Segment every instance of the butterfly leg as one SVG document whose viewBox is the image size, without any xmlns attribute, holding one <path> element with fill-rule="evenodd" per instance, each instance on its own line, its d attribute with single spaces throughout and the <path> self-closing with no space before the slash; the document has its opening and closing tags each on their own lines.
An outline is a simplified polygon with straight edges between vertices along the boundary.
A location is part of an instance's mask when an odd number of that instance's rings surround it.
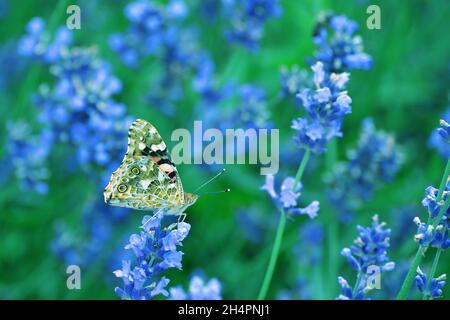
<svg viewBox="0 0 450 320">
<path fill-rule="evenodd" d="M 184 222 L 185 219 L 187 215 L 186 213 L 181 213 L 183 214 L 180 214 L 178 219 L 178 223 Z"/>
</svg>

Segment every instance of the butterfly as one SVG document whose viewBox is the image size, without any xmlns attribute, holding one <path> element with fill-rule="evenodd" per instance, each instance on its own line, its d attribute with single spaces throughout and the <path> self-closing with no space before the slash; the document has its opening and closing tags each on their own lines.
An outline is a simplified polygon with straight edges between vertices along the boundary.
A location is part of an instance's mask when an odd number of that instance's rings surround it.
<svg viewBox="0 0 450 320">
<path fill-rule="evenodd" d="M 127 151 L 119 168 L 112 174 L 109 182 L 104 191 L 104 199 L 107 204 L 141 210 L 164 210 L 165 214 L 181 216 L 187 208 L 196 202 L 198 195 L 184 192 L 181 180 L 175 165 L 172 161 L 166 145 L 155 127 L 145 120 L 137 119 L 132 124 L 129 130 Z"/>
</svg>

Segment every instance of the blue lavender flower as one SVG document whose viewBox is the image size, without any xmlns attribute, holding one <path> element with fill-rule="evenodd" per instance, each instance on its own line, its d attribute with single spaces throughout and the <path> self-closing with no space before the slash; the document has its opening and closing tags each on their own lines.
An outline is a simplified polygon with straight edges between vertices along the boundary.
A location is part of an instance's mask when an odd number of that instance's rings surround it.
<svg viewBox="0 0 450 320">
<path fill-rule="evenodd" d="M 327 72 L 339 72 L 348 71 L 352 69 L 358 69 L 369 70 L 372 64 L 372 59 L 368 54 L 364 52 L 364 48 L 362 38 L 358 35 L 354 35 L 358 28 L 358 24 L 344 16 L 326 14 L 318 20 L 314 33 L 314 41 L 318 48 L 314 55 L 315 59 L 323 62 L 324 68 Z"/>
<path fill-rule="evenodd" d="M 142 231 L 138 234 L 134 234 L 130 236 L 129 244 L 125 246 L 125 249 L 132 250 L 135 256 L 135 263 L 133 266 L 130 261 L 122 261 L 122 268 L 113 272 L 117 277 L 122 278 L 124 284 L 123 288 L 116 287 L 115 292 L 123 299 L 151 299 L 160 294 L 168 296 L 169 292 L 165 289 L 170 280 L 161 274 L 165 271 L 172 268 L 182 269 L 182 252 L 177 250 L 190 231 L 190 224 L 182 222 L 168 226 L 163 226 L 162 221 L 164 217 L 164 210 L 159 210 L 153 217 L 145 216 L 142 221 Z"/>
<path fill-rule="evenodd" d="M 440 128 L 437 129 L 438 132 L 447 144 L 450 144 L 450 124 L 445 121 L 446 120 L 441 119 L 440 122 Z"/>
<path fill-rule="evenodd" d="M 301 148 L 309 149 L 314 152 L 319 154 L 325 152 L 328 141 L 335 137 L 341 137 L 342 134 L 340 130 L 343 117 L 347 114 L 351 113 L 351 99 L 343 89 L 350 78 L 348 73 L 335 74 L 335 73 L 330 74 L 326 73 L 323 67 L 323 63 L 319 61 L 311 67 L 314 73 L 314 83 L 317 89 L 304 88 L 296 97 L 301 100 L 301 105 L 306 112 L 306 116 L 293 120 L 292 127 L 297 133 L 295 139 L 299 144 Z"/>
<path fill-rule="evenodd" d="M 313 41 L 318 47 L 313 58 L 308 59 L 315 74 L 313 84 L 306 77 L 307 73 L 303 70 L 300 70 L 297 66 L 293 66 L 291 70 L 285 67 L 281 68 L 281 82 L 282 88 L 281 97 L 290 96 L 303 92 L 305 88 L 314 86 L 319 89 L 317 83 L 325 79 L 331 79 L 332 74 L 340 75 L 340 90 L 344 90 L 349 77 L 348 72 L 354 69 L 369 69 L 372 63 L 372 58 L 363 52 L 362 37 L 353 35 L 358 28 L 356 22 L 348 19 L 344 16 L 335 16 L 327 12 L 320 15 L 316 24 L 313 35 Z M 300 121 L 299 126 L 307 131 L 311 132 L 311 139 L 316 140 L 326 132 L 320 125 L 306 121 Z M 330 95 L 328 90 L 324 88 L 318 92 L 317 97 L 319 101 L 325 99 Z M 327 36 L 329 31 L 335 32 L 331 37 Z M 347 98 L 341 97 L 341 99 L 349 100 Z M 320 61 L 320 65 L 316 64 Z M 302 100 L 302 96 L 298 95 Z"/>
<path fill-rule="evenodd" d="M 449 126 L 448 122 L 450 122 L 450 109 L 448 109 L 442 116 L 440 123 L 440 128 L 433 130 L 428 142 L 429 146 L 437 150 L 438 152 L 443 158 L 448 159 L 450 156 L 449 132 Z"/>
<path fill-rule="evenodd" d="M 450 221 L 450 207 L 444 214 L 441 219 L 434 228 L 432 223 L 422 222 L 418 216 L 413 219 L 418 228 L 415 237 L 415 241 L 419 243 L 423 250 L 426 250 L 429 246 L 444 249 L 444 250 L 450 247 L 449 231 Z M 427 209 L 428 213 L 429 221 L 434 221 L 437 217 L 442 207 L 448 199 L 450 192 L 450 181 L 448 181 L 443 192 L 441 201 L 437 202 L 437 198 L 439 190 L 432 186 L 428 186 L 425 191 L 425 196 L 421 204 Z"/>
<path fill-rule="evenodd" d="M 338 278 L 338 282 L 341 288 L 341 294 L 335 299 L 340 300 L 365 300 L 369 299 L 365 296 L 365 292 L 360 285 L 356 290 L 356 292 L 354 292 L 348 283 L 347 280 L 340 276 Z"/>
<path fill-rule="evenodd" d="M 303 208 L 297 208 L 298 200 L 302 186 L 300 182 L 297 185 L 295 190 L 292 190 L 294 185 L 294 178 L 288 177 L 284 179 L 281 185 L 279 195 L 275 190 L 275 177 L 272 175 L 266 175 L 265 184 L 261 188 L 261 190 L 265 190 L 269 195 L 277 206 L 288 214 L 292 216 L 304 215 L 308 215 L 311 220 L 316 217 L 318 213 L 319 209 L 319 201 L 312 201 L 307 207 Z"/>
<path fill-rule="evenodd" d="M 429 294 L 430 298 L 437 298 L 441 297 L 443 292 L 442 290 L 445 285 L 446 281 L 446 274 L 443 274 L 436 278 L 433 278 L 428 285 L 427 275 L 417 266 L 417 273 L 414 279 L 417 288 L 421 293 L 425 293 Z"/>
<path fill-rule="evenodd" d="M 434 247 L 442 249 L 446 249 L 450 247 L 449 230 L 449 219 L 444 214 L 444 216 L 436 227 L 435 229 L 432 224 L 430 224 L 423 222 L 417 217 L 414 218 L 414 221 L 418 227 L 415 237 L 415 241 L 419 243 L 421 247 L 425 250 L 429 247 Z"/>
<path fill-rule="evenodd" d="M 359 236 L 355 240 L 353 245 L 349 248 L 344 248 L 340 254 L 345 257 L 351 268 L 358 272 L 358 279 L 353 291 L 350 287 L 345 279 L 341 277 L 337 278 L 341 286 L 342 292 L 338 299 L 362 299 L 369 290 L 373 289 L 367 281 L 370 274 L 368 274 L 369 268 L 374 266 L 378 267 L 381 273 L 390 271 L 395 268 L 395 263 L 389 260 L 387 249 L 390 247 L 389 240 L 391 229 L 384 229 L 386 223 L 380 223 L 377 214 L 372 217 L 372 225 L 368 227 L 357 226 Z"/>
<path fill-rule="evenodd" d="M 189 288 L 187 292 L 180 286 L 173 287 L 169 289 L 170 297 L 169 295 L 169 300 L 222 300 L 221 293 L 221 284 L 218 279 L 214 278 L 205 283 L 205 281 L 200 276 L 195 275 L 191 279 L 189 283 Z"/>
<path fill-rule="evenodd" d="M 259 41 L 261 40 L 267 20 L 281 16 L 282 10 L 277 0 L 251 0 L 245 1 L 227 0 L 223 0 L 225 15 L 231 23 L 231 27 L 225 32 L 225 36 L 232 42 L 236 42 L 253 51 L 259 49 Z"/>
<path fill-rule="evenodd" d="M 402 154 L 397 145 L 393 136 L 383 131 L 375 129 L 372 119 L 368 118 L 363 121 L 361 132 L 356 148 L 352 149 L 347 152 L 347 158 L 346 162 L 338 164 L 334 169 L 332 175 L 328 177 L 330 188 L 327 193 L 328 198 L 337 211 L 340 219 L 344 222 L 349 222 L 358 208 L 373 197 L 374 192 L 384 184 L 392 181 L 399 170 L 403 160 Z"/>
<path fill-rule="evenodd" d="M 377 215 L 374 215 L 372 219 L 372 227 L 365 227 L 357 226 L 359 237 L 355 240 L 355 244 L 348 248 L 344 248 L 341 254 L 345 257 L 352 268 L 358 271 L 366 272 L 368 267 L 372 265 L 376 265 L 381 267 L 383 271 L 391 271 L 395 265 L 393 262 L 389 261 L 387 250 L 390 247 L 389 240 L 391 229 L 384 229 L 386 223 L 380 223 Z"/>
</svg>

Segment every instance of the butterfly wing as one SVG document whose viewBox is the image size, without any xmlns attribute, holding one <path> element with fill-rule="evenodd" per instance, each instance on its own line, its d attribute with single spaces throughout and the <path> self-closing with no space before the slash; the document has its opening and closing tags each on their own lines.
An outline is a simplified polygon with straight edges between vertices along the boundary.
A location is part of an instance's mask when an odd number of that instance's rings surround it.
<svg viewBox="0 0 450 320">
<path fill-rule="evenodd" d="M 143 210 L 152 210 L 164 208 L 170 209 L 184 204 L 184 193 L 180 177 L 175 166 L 172 162 L 167 147 L 155 127 L 145 120 L 138 119 L 130 126 L 127 152 L 120 167 L 113 173 L 104 193 L 105 201 L 109 204 Z"/>
</svg>

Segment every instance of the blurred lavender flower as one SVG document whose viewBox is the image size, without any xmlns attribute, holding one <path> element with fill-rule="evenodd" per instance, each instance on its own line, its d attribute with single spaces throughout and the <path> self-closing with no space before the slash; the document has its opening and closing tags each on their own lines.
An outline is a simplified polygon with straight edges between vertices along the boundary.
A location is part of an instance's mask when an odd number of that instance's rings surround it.
<svg viewBox="0 0 450 320">
<path fill-rule="evenodd" d="M 290 68 L 283 66 L 280 69 L 281 94 L 281 97 L 291 96 L 295 96 L 299 92 L 307 85 L 309 80 L 307 71 L 300 69 L 298 65 L 295 65 Z"/>
<path fill-rule="evenodd" d="M 83 168 L 97 167 L 109 171 L 114 165 L 114 159 L 120 159 L 125 150 L 126 133 L 131 122 L 130 118 L 126 116 L 126 107 L 122 104 L 115 101 L 112 96 L 120 92 L 122 87 L 120 80 L 110 74 L 109 67 L 106 63 L 98 58 L 96 48 L 74 48 L 72 49 L 63 49 L 58 63 L 51 66 L 52 73 L 56 76 L 56 83 L 51 87 L 47 85 L 41 85 L 39 92 L 35 99 L 35 103 L 40 107 L 41 111 L 39 118 L 41 122 L 50 127 L 57 140 L 74 146 L 76 151 L 76 161 Z"/>
<path fill-rule="evenodd" d="M 127 32 L 114 34 L 110 37 L 109 42 L 112 49 L 118 53 L 124 63 L 131 67 L 137 67 L 142 59 L 147 56 L 165 56 L 169 58 L 172 52 L 172 58 L 182 57 L 181 52 L 175 51 L 183 48 L 177 44 L 179 34 L 177 28 L 177 23 L 185 17 L 187 9 L 183 1 L 173 1 L 166 6 L 147 1 L 136 1 L 128 4 L 124 10 L 124 13 L 130 24 Z"/>
<path fill-rule="evenodd" d="M 310 267 L 319 264 L 322 260 L 322 250 L 324 238 L 324 227 L 322 223 L 317 221 L 312 222 L 303 224 L 299 231 L 299 240 L 298 245 L 294 247 L 294 252 L 297 257 L 299 262 L 306 265 Z"/>
<path fill-rule="evenodd" d="M 253 85 L 249 84 L 242 84 L 239 89 L 239 106 L 233 112 L 230 117 L 228 126 L 231 128 L 240 127 L 245 129 L 252 128 L 266 128 L 270 126 L 269 123 L 270 114 L 266 98 L 266 94 L 264 90 Z"/>
<path fill-rule="evenodd" d="M 165 271 L 172 268 L 182 269 L 182 252 L 177 250 L 177 246 L 182 246 L 182 242 L 186 237 L 191 229 L 188 223 L 182 222 L 165 227 L 162 223 L 164 216 L 164 210 L 159 210 L 153 217 L 145 216 L 142 221 L 142 231 L 138 234 L 134 234 L 130 236 L 129 244 L 125 246 L 125 249 L 132 250 L 136 258 L 136 262 L 133 266 L 130 261 L 123 261 L 122 269 L 114 271 L 115 276 L 123 279 L 124 284 L 123 288 L 116 288 L 115 291 L 122 299 L 151 299 L 160 294 L 168 297 L 169 293 L 166 288 L 170 280 L 161 274 Z"/>
<path fill-rule="evenodd" d="M 0 47 L 0 63 L 2 66 L 2 72 L 0 75 L 0 91 L 5 91 L 12 86 L 18 82 L 22 73 L 24 69 L 24 65 L 23 60 L 17 58 L 17 45 L 16 41 L 8 41 Z"/>
<path fill-rule="evenodd" d="M 410 222 L 418 215 L 421 209 L 418 205 L 408 205 L 403 207 L 402 207 L 391 210 L 389 216 L 396 217 L 392 223 L 392 231 L 391 243 L 393 247 L 399 248 L 407 242 L 409 242 L 411 239 L 410 235 L 415 232 L 415 225 Z M 401 284 L 398 289 L 400 288 Z"/>
<path fill-rule="evenodd" d="M 24 190 L 32 190 L 40 194 L 46 194 L 48 191 L 48 186 L 46 180 L 51 176 L 47 164 L 48 157 L 53 144 L 54 138 L 52 132 L 48 130 L 44 130 L 40 133 L 36 135 L 32 134 L 29 124 L 22 121 L 17 122 L 11 122 L 7 123 L 7 128 L 9 135 L 6 145 L 8 157 L 7 161 L 11 163 L 15 177 L 20 181 L 21 185 Z"/>
<path fill-rule="evenodd" d="M 351 112 L 351 99 L 344 90 L 345 86 L 349 79 L 349 73 L 331 74 L 326 73 L 323 67 L 323 63 L 319 61 L 311 67 L 314 73 L 314 82 L 316 89 L 304 88 L 297 96 L 306 112 L 306 117 L 295 119 L 292 123 L 292 127 L 297 133 L 295 139 L 299 144 L 301 148 L 309 149 L 314 152 L 319 154 L 325 152 L 328 141 L 335 137 L 341 137 L 342 134 L 340 130 L 343 117 Z"/>
<path fill-rule="evenodd" d="M 442 116 L 441 127 L 433 131 L 430 137 L 428 142 L 429 146 L 437 150 L 440 155 L 446 159 L 450 158 L 450 144 L 448 143 L 449 137 L 449 126 L 448 122 L 450 122 L 450 108 Z"/>
<path fill-rule="evenodd" d="M 443 292 L 442 290 L 445 285 L 446 281 L 446 274 L 443 274 L 438 277 L 431 280 L 430 284 L 428 284 L 427 275 L 418 267 L 416 271 L 417 273 L 414 279 L 417 288 L 421 293 L 425 293 L 429 294 L 430 298 L 437 298 L 441 297 Z"/>
<path fill-rule="evenodd" d="M 259 43 L 262 37 L 267 20 L 281 16 L 282 9 L 277 0 L 249 0 L 245 1 L 227 0 L 222 0 L 224 8 L 225 17 L 231 22 L 230 29 L 226 30 L 225 35 L 231 42 L 235 42 L 240 44 L 252 51 L 259 49 Z"/>
<path fill-rule="evenodd" d="M 294 267 L 296 271 L 301 270 L 307 270 L 313 268 L 317 268 L 322 261 L 322 252 L 324 236 L 324 228 L 323 224 L 317 221 L 310 221 L 301 225 L 299 232 L 299 239 L 298 244 L 294 246 L 293 253 L 296 258 L 295 265 Z M 282 300 L 306 300 L 313 299 L 313 292 L 315 292 L 318 284 L 310 279 L 308 279 L 303 276 L 299 276 L 290 288 L 281 290 L 277 295 L 277 299 Z"/>
<path fill-rule="evenodd" d="M 328 179 L 331 186 L 328 192 L 328 197 L 331 203 L 336 209 L 342 222 L 349 222 L 352 218 L 355 211 L 365 202 L 371 199 L 375 190 L 384 184 L 392 181 L 399 170 L 403 160 L 402 155 L 398 147 L 396 146 L 394 137 L 382 131 L 377 131 L 373 123 L 372 119 L 368 118 L 363 121 L 360 137 L 356 148 L 347 152 L 347 162 L 339 164 L 334 168 L 333 173 Z"/>
<path fill-rule="evenodd" d="M 235 215 L 236 224 L 243 235 L 246 239 L 248 241 L 255 245 L 259 245 L 263 244 L 264 239 L 268 231 L 274 229 L 276 225 L 276 217 L 273 215 L 267 216 L 262 208 L 257 206 L 253 206 L 248 208 L 242 208 L 237 211 Z"/>
<path fill-rule="evenodd" d="M 199 101 L 194 108 L 194 114 L 203 119 L 204 123 L 209 127 L 219 128 L 224 131 L 228 125 L 230 116 L 225 114 L 225 110 L 221 110 L 227 102 L 234 98 L 234 93 L 238 91 L 238 86 L 231 81 L 222 85 L 218 85 L 214 76 L 215 68 L 215 64 L 206 53 L 198 65 L 194 76 L 192 80 L 192 87 L 199 97 Z"/>
<path fill-rule="evenodd" d="M 234 128 L 238 127 L 245 130 L 251 128 L 271 128 L 270 113 L 265 90 L 252 84 L 237 84 L 230 82 L 221 87 L 214 86 L 212 74 L 213 66 L 208 69 L 208 76 L 204 70 L 202 76 L 199 72 L 193 82 L 195 90 L 200 94 L 200 101 L 195 109 L 195 113 L 199 115 L 209 127 L 214 127 L 224 131 L 228 128 Z"/>
<path fill-rule="evenodd" d="M 2 0 L 4 1 L 0 1 L 0 19 L 3 19 L 9 12 L 10 8 L 10 4 L 9 0 Z"/>
<path fill-rule="evenodd" d="M 201 61 L 203 54 L 199 48 L 197 32 L 184 24 L 188 9 L 184 1 L 178 0 L 172 0 L 167 5 L 163 5 L 145 1 L 138 1 L 128 4 L 124 11 L 130 25 L 126 32 L 113 34 L 109 40 L 111 48 L 118 53 L 124 64 L 130 67 L 137 68 L 146 57 L 157 58 L 160 65 L 151 80 L 151 91 L 148 96 L 148 102 L 167 115 L 174 116 L 176 111 L 176 105 L 183 100 L 184 83 L 187 78 L 195 73 Z"/>
<path fill-rule="evenodd" d="M 298 208 L 298 199 L 300 195 L 300 191 L 302 187 L 301 183 L 298 183 L 296 189 L 293 191 L 292 189 L 294 185 L 294 178 L 288 177 L 284 179 L 281 185 L 279 195 L 275 190 L 275 177 L 272 175 L 266 175 L 265 183 L 260 189 L 266 191 L 280 210 L 284 210 L 289 216 L 308 215 L 311 220 L 316 217 L 318 213 L 319 209 L 319 201 L 312 201 L 307 207 L 303 208 Z"/>
<path fill-rule="evenodd" d="M 300 277 L 295 280 L 295 281 L 292 289 L 284 289 L 279 292 L 277 296 L 277 300 L 310 300 L 313 298 L 312 291 L 313 291 L 305 277 Z"/>
<path fill-rule="evenodd" d="M 25 56 L 42 57 L 41 61 L 49 64 L 50 70 L 55 77 L 55 82 L 52 86 L 45 84 L 41 85 L 38 94 L 34 96 L 34 101 L 40 108 L 39 120 L 43 129 L 42 138 L 51 136 L 53 144 L 43 140 L 37 143 L 43 148 L 47 148 L 46 155 L 54 143 L 60 142 L 73 146 L 76 153 L 75 162 L 84 169 L 98 168 L 110 170 L 115 165 L 111 159 L 119 159 L 125 150 L 126 133 L 131 121 L 126 115 L 126 106 L 117 102 L 111 97 L 121 91 L 121 82 L 110 73 L 109 65 L 98 57 L 96 48 L 69 48 L 71 38 L 70 34 L 59 38 L 65 40 L 49 45 L 41 45 L 37 39 L 27 52 L 19 48 L 20 53 Z M 46 32 L 41 18 L 33 18 L 27 26 L 28 34 L 20 41 L 27 42 L 28 37 L 46 38 Z M 23 162 L 28 162 L 27 157 L 33 157 L 32 153 L 22 153 Z M 97 177 L 99 181 L 106 175 L 101 173 Z"/>
<path fill-rule="evenodd" d="M 126 114 L 126 107 L 114 100 L 113 96 L 122 90 L 121 81 L 111 74 L 109 63 L 99 58 L 96 48 L 77 48 L 71 46 L 71 34 L 65 27 L 59 30 L 53 40 L 50 34 L 44 29 L 45 25 L 41 18 L 33 18 L 27 26 L 27 34 L 21 38 L 18 51 L 21 55 L 33 58 L 47 66 L 54 77 L 53 84 L 42 84 L 34 98 L 34 102 L 39 108 L 38 117 L 40 132 L 32 136 L 27 132 L 19 134 L 23 129 L 18 128 L 9 130 L 9 156 L 13 161 L 16 171 L 16 175 L 24 185 L 35 185 L 37 192 L 46 192 L 47 188 L 45 180 L 51 174 L 44 164 L 55 146 L 70 147 L 64 149 L 66 160 L 62 162 L 69 167 L 81 168 L 89 173 L 90 179 L 95 181 L 102 189 L 106 183 L 103 179 L 108 178 L 125 151 L 126 134 L 131 121 Z M 75 235 L 67 225 L 60 221 L 56 225 L 56 237 L 50 246 L 53 252 L 66 261 L 73 261 L 83 266 L 99 260 L 104 246 L 111 240 L 113 224 L 124 217 L 127 211 L 105 206 L 103 202 L 97 200 L 88 202 L 88 208 L 83 215 L 83 235 Z"/>
<path fill-rule="evenodd" d="M 72 34 L 67 28 L 63 27 L 59 28 L 53 38 L 51 36 L 45 29 L 45 23 L 43 19 L 39 17 L 35 17 L 29 21 L 26 27 L 27 34 L 21 37 L 18 46 L 18 53 L 23 56 L 33 58 L 48 64 L 55 63 L 58 61 L 62 48 L 66 47 L 72 43 Z"/>
<path fill-rule="evenodd" d="M 103 200 L 97 198 L 93 201 L 88 203 L 82 214 L 82 234 L 78 234 L 74 233 L 72 228 L 62 220 L 55 221 L 55 237 L 51 243 L 51 251 L 63 261 L 67 264 L 76 264 L 82 266 L 88 266 L 99 261 L 99 257 L 102 256 L 104 247 L 109 244 L 114 235 L 114 224 L 121 222 L 127 217 L 128 211 L 122 209 L 118 207 L 111 207 L 106 205 Z"/>
<path fill-rule="evenodd" d="M 352 69 L 358 69 L 369 70 L 372 64 L 372 58 L 368 54 L 364 52 L 364 48 L 362 38 L 358 35 L 354 35 L 358 28 L 358 24 L 344 16 L 326 14 L 318 19 L 314 33 L 314 41 L 318 48 L 314 55 L 315 59 L 323 62 L 326 72 L 339 72 L 348 71 Z"/>
<path fill-rule="evenodd" d="M 358 272 L 357 280 L 353 291 L 343 277 L 339 277 L 338 280 L 342 290 L 341 294 L 337 299 L 364 299 L 367 292 L 374 288 L 368 282 L 370 274 L 368 272 L 371 266 L 376 266 L 380 268 L 380 272 L 392 271 L 395 267 L 395 263 L 389 260 L 388 254 L 387 250 L 390 246 L 389 242 L 391 229 L 384 229 L 386 223 L 380 223 L 377 215 L 373 215 L 371 227 L 365 227 L 357 226 L 359 236 L 351 247 L 342 249 L 341 255 L 345 257 L 351 268 Z"/>
<path fill-rule="evenodd" d="M 170 295 L 168 300 L 222 300 L 221 293 L 221 284 L 218 279 L 215 278 L 211 279 L 206 283 L 201 277 L 197 276 L 193 276 L 189 283 L 189 288 L 186 293 L 181 286 L 177 286 L 169 289 Z"/>
<path fill-rule="evenodd" d="M 389 299 L 394 300 L 398 293 L 408 272 L 410 261 L 406 259 L 395 262 L 395 269 L 387 274 L 383 274 L 382 283 L 382 290 L 371 291 L 371 296 L 375 299 Z M 396 247 L 392 242 L 391 238 L 391 243 L 393 248 Z"/>
</svg>

